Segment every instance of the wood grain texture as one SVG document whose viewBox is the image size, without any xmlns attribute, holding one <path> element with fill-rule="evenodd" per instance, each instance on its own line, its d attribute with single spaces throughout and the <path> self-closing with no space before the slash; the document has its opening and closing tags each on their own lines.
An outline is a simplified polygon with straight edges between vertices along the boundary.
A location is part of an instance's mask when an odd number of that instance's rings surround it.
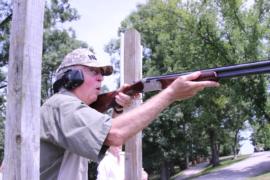
<svg viewBox="0 0 270 180">
<path fill-rule="evenodd" d="M 123 54 L 124 60 L 123 64 L 124 78 L 123 76 L 124 83 L 132 84 L 142 79 L 142 58 L 141 41 L 140 34 L 135 29 L 129 29 L 124 35 L 124 56 Z M 137 180 L 142 179 L 142 133 L 140 132 L 134 136 L 126 142 L 125 147 L 125 179 L 132 180 Z M 141 104 L 142 100 L 140 99 L 133 102 L 130 108 L 123 110 L 126 111 L 135 108 Z"/>
<path fill-rule="evenodd" d="M 39 179 L 40 134 L 40 103 L 41 81 L 41 69 L 42 45 L 44 9 L 45 1 L 43 0 L 13 0 L 13 13 L 11 27 L 11 34 L 9 55 L 8 78 L 7 114 L 5 130 L 5 134 L 4 179 L 21 180 L 35 180 Z"/>
</svg>

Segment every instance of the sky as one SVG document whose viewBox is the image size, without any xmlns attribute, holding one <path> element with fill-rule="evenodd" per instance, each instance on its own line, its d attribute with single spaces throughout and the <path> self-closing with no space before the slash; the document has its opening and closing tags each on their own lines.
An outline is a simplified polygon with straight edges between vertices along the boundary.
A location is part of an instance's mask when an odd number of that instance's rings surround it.
<svg viewBox="0 0 270 180">
<path fill-rule="evenodd" d="M 132 12 L 136 10 L 136 4 L 145 4 L 147 0 L 70 0 L 71 6 L 77 9 L 81 17 L 78 21 L 73 22 L 69 24 L 75 31 L 78 39 L 87 42 L 89 46 L 93 47 L 96 54 L 97 58 L 101 58 L 107 62 L 111 61 L 110 60 L 109 55 L 104 52 L 104 46 L 112 39 L 117 38 L 117 31 L 120 26 L 122 20 L 123 20 Z M 109 85 L 111 90 L 115 88 L 108 82 L 112 82 L 112 77 L 108 78 L 106 76 L 104 84 Z"/>
</svg>

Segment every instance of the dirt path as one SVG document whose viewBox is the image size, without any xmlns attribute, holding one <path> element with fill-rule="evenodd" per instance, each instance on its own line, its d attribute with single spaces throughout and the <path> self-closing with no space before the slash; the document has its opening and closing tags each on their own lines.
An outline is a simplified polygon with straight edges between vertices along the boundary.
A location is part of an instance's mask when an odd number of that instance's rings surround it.
<svg viewBox="0 0 270 180">
<path fill-rule="evenodd" d="M 193 179 L 195 180 L 244 180 L 248 178 L 248 177 L 252 177 L 257 175 L 262 174 L 265 172 L 270 172 L 270 151 L 266 152 L 255 153 L 249 157 L 249 158 L 234 164 L 206 175 L 198 177 Z M 186 175 L 176 178 L 176 180 L 186 179 L 190 179 L 189 178 L 191 174 L 190 173 L 187 177 Z"/>
</svg>

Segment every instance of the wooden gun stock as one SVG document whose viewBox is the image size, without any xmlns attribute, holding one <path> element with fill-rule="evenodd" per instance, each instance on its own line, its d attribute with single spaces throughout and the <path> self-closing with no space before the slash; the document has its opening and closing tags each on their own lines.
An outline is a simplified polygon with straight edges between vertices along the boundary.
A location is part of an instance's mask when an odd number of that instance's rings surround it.
<svg viewBox="0 0 270 180">
<path fill-rule="evenodd" d="M 270 72 L 270 60 L 266 60 L 264 61 L 254 62 L 221 67 L 208 69 L 200 70 L 202 72 L 200 76 L 193 81 L 202 81 L 206 80 L 217 81 L 221 79 L 227 78 L 231 78 L 239 76 L 244 76 L 252 74 L 264 74 Z M 126 94 L 131 96 L 136 94 L 145 92 L 156 91 L 164 89 L 170 85 L 177 77 L 192 73 L 193 72 L 187 72 L 183 73 L 177 73 L 165 75 L 149 77 L 143 79 L 131 85 L 124 88 L 122 92 Z M 119 105 L 115 101 L 115 96 L 120 92 L 116 91 L 100 94 L 95 102 L 89 106 L 93 108 L 100 112 L 104 112 L 111 108 Z"/>
<path fill-rule="evenodd" d="M 115 106 L 119 106 L 115 101 L 115 96 L 120 92 L 116 91 L 112 91 L 112 92 L 101 94 L 100 94 L 95 102 L 89 106 L 95 109 L 100 112 L 104 112 L 111 108 Z M 125 87 L 122 92 L 126 94 L 131 96 L 136 94 L 142 92 L 143 88 L 143 83 L 140 81 L 136 83 Z"/>
</svg>

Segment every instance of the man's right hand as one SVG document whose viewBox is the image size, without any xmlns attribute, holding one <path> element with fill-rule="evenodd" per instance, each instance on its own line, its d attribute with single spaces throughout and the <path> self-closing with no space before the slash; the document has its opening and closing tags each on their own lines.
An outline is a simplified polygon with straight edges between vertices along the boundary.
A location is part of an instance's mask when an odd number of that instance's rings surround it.
<svg viewBox="0 0 270 180">
<path fill-rule="evenodd" d="M 171 95 L 172 99 L 172 101 L 177 100 L 182 100 L 190 98 L 194 96 L 200 91 L 207 87 L 219 87 L 220 84 L 218 82 L 212 81 L 191 81 L 199 77 L 201 73 L 202 72 L 198 71 L 187 75 L 186 75 L 178 77 L 171 85 L 167 87 L 167 89 Z"/>
</svg>

